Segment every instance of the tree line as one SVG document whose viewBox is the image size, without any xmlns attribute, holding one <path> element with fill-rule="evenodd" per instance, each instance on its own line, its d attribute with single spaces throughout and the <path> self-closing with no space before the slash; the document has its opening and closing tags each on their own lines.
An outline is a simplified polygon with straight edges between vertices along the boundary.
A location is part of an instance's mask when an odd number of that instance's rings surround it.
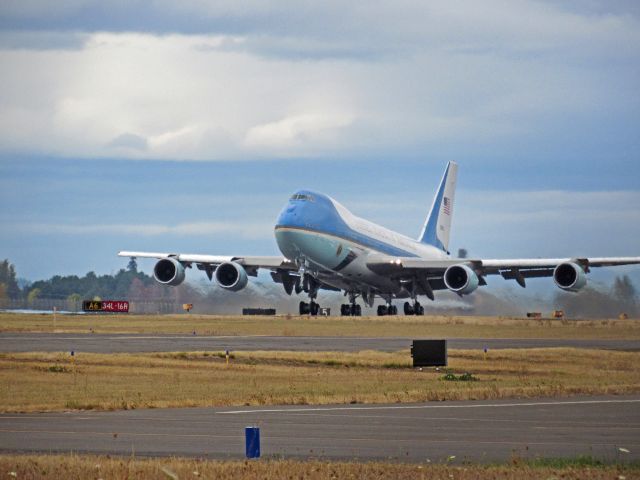
<svg viewBox="0 0 640 480">
<path fill-rule="evenodd" d="M 6 259 L 0 263 L 0 300 L 25 300 L 29 303 L 41 298 L 56 299 L 67 299 L 71 301 L 94 299 L 128 299 L 132 297 L 147 299 L 174 300 L 171 289 L 164 288 L 160 285 L 150 276 L 138 270 L 136 262 L 132 259 L 126 269 L 120 269 L 115 275 L 97 275 L 92 271 L 81 277 L 74 275 L 64 276 L 56 275 L 46 280 L 40 280 L 20 287 L 14 265 Z"/>
</svg>

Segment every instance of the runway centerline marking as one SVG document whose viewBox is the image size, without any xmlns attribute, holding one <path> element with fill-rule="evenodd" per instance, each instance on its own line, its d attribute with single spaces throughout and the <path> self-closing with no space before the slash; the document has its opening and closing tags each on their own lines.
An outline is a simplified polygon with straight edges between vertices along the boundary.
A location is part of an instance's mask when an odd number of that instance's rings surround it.
<svg viewBox="0 0 640 480">
<path fill-rule="evenodd" d="M 627 400 L 591 400 L 575 401 L 545 402 L 533 402 L 511 403 L 457 405 L 406 405 L 400 406 L 396 405 L 384 406 L 361 406 L 355 407 L 351 406 L 337 407 L 290 408 L 268 409 L 238 410 L 216 412 L 216 414 L 228 414 L 233 415 L 244 414 L 267 413 L 286 413 L 309 412 L 351 411 L 388 410 L 407 410 L 430 409 L 463 408 L 490 408 L 513 407 L 546 406 L 578 405 L 599 404 L 630 403 L 640 403 L 640 399 L 629 399 Z"/>
</svg>

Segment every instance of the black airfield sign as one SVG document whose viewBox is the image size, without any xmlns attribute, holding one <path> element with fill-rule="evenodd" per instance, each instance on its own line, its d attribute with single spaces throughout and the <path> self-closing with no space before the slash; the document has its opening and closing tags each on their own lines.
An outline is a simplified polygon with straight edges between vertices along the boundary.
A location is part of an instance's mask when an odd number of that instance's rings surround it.
<svg viewBox="0 0 640 480">
<path fill-rule="evenodd" d="M 113 300 L 84 300 L 83 303 L 83 311 L 88 312 L 95 312 L 118 313 L 128 313 L 129 309 L 129 301 Z"/>
</svg>

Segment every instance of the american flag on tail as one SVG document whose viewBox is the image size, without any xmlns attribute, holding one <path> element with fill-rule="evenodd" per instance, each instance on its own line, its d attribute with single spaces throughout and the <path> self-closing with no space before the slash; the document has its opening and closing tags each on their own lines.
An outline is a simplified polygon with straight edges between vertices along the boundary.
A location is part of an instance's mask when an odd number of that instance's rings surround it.
<svg viewBox="0 0 640 480">
<path fill-rule="evenodd" d="M 450 215 L 451 213 L 451 203 L 449 198 L 447 197 L 443 197 L 443 210 L 445 214 Z"/>
</svg>

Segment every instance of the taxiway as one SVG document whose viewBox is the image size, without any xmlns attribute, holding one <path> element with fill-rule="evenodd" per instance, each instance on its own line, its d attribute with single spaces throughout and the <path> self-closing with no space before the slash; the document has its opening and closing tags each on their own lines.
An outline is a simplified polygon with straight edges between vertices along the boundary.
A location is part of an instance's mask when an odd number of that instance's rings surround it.
<svg viewBox="0 0 640 480">
<path fill-rule="evenodd" d="M 0 415 L 0 452 L 74 452 L 147 456 L 194 456 L 210 458 L 241 458 L 244 453 L 244 427 L 256 425 L 261 428 L 262 452 L 265 457 L 348 459 L 384 459 L 421 462 L 466 461 L 486 462 L 507 461 L 514 457 L 574 457 L 585 454 L 607 461 L 640 460 L 640 395 L 615 397 L 594 397 L 563 399 L 507 400 L 378 405 L 353 405 L 164 409 L 103 412 L 78 412 Z"/>
</svg>

